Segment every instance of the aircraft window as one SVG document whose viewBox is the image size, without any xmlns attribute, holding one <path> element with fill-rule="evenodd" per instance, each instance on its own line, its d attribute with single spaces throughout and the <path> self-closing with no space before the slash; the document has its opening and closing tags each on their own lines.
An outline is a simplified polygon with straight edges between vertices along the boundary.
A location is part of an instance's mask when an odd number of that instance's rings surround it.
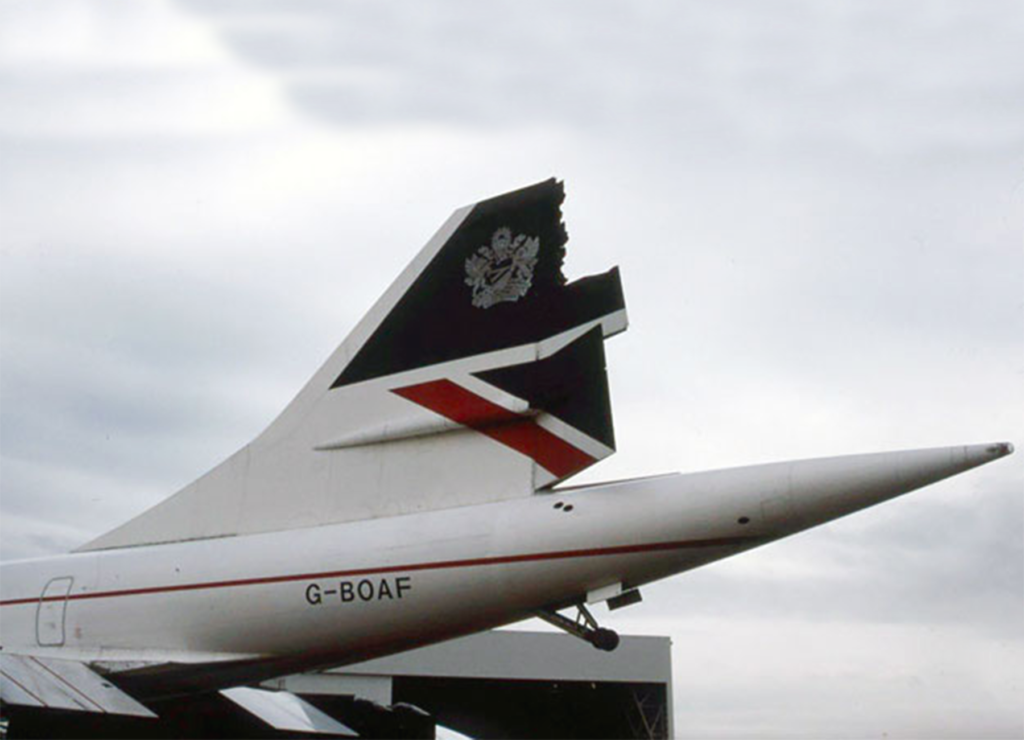
<svg viewBox="0 0 1024 740">
<path fill-rule="evenodd" d="M 569 512 L 573 510 L 574 506 L 571 504 L 564 506 L 564 512 Z"/>
<path fill-rule="evenodd" d="M 552 508 L 558 509 L 562 508 L 564 504 L 562 501 L 555 503 Z"/>
<path fill-rule="evenodd" d="M 739 524 L 744 525 L 750 522 L 750 521 L 749 517 L 743 516 L 737 520 Z"/>
</svg>

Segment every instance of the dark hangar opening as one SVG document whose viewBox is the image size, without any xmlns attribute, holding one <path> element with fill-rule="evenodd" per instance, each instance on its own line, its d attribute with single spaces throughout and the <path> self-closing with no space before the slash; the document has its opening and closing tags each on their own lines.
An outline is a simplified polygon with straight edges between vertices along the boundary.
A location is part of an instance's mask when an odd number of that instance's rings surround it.
<svg viewBox="0 0 1024 740">
<path fill-rule="evenodd" d="M 395 676 L 393 700 L 397 703 L 408 703 L 425 709 L 441 724 L 474 738 L 484 740 L 502 738 L 668 738 L 668 713 L 666 685 L 654 683 L 483 679 Z"/>
</svg>

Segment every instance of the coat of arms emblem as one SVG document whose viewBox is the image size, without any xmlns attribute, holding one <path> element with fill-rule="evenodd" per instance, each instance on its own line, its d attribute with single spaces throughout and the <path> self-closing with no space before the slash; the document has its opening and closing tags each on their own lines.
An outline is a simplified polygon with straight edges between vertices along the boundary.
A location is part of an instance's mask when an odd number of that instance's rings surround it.
<svg viewBox="0 0 1024 740">
<path fill-rule="evenodd" d="M 484 245 L 465 261 L 466 277 L 464 282 L 472 288 L 472 306 L 486 309 L 497 303 L 508 301 L 514 302 L 526 295 L 532 285 L 533 273 L 538 260 L 539 238 L 519 234 L 513 238 L 510 228 L 502 227 L 493 232 L 490 246 Z"/>
</svg>

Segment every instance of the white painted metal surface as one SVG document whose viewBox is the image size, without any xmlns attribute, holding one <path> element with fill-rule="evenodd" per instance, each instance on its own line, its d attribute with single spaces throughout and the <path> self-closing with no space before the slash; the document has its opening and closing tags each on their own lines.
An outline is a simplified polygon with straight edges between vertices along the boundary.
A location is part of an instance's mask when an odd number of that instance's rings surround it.
<svg viewBox="0 0 1024 740">
<path fill-rule="evenodd" d="M 287 692 L 265 690 L 246 687 L 236 687 L 220 691 L 222 695 L 276 729 L 287 732 L 302 732 L 338 735 L 346 737 L 359 737 L 356 732 L 299 697 Z"/>
<path fill-rule="evenodd" d="M 619 595 L 623 591 L 621 582 L 615 582 L 609 585 L 589 591 L 586 596 L 585 602 L 589 605 L 596 604 L 602 602 Z"/>
<path fill-rule="evenodd" d="M 144 717 L 156 717 L 150 710 L 78 661 L 4 654 L 0 654 L 0 696 L 6 704 Z"/>
</svg>

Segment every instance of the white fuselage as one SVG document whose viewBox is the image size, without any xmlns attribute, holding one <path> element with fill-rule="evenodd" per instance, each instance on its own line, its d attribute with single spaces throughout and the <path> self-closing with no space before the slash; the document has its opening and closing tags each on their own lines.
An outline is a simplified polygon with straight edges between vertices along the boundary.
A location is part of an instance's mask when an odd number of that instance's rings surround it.
<svg viewBox="0 0 1024 740">
<path fill-rule="evenodd" d="M 737 524 L 742 508 L 715 506 L 679 494 L 679 475 L 498 503 L 274 533 L 78 554 L 5 564 L 2 571 L 3 646 L 36 645 L 41 593 L 51 579 L 73 578 L 63 618 L 63 645 L 52 646 L 53 652 L 86 660 L 174 659 L 175 653 L 223 658 L 305 654 L 312 663 L 367 657 L 523 619 L 538 608 L 570 602 L 613 582 L 636 585 L 751 547 L 758 523 Z M 64 605 L 59 597 L 50 596 L 51 608 Z"/>
<path fill-rule="evenodd" d="M 532 496 L 523 499 L 280 532 L 92 552 L 4 564 L 1 572 L 3 649 L 32 648 L 34 653 L 86 660 L 201 663 L 250 658 L 260 661 L 290 658 L 289 669 L 353 662 L 524 619 L 536 610 L 582 601 L 587 593 L 617 583 L 632 587 L 707 563 L 878 502 L 993 458 L 981 446 L 782 463 L 681 476 L 673 475 Z"/>
</svg>

